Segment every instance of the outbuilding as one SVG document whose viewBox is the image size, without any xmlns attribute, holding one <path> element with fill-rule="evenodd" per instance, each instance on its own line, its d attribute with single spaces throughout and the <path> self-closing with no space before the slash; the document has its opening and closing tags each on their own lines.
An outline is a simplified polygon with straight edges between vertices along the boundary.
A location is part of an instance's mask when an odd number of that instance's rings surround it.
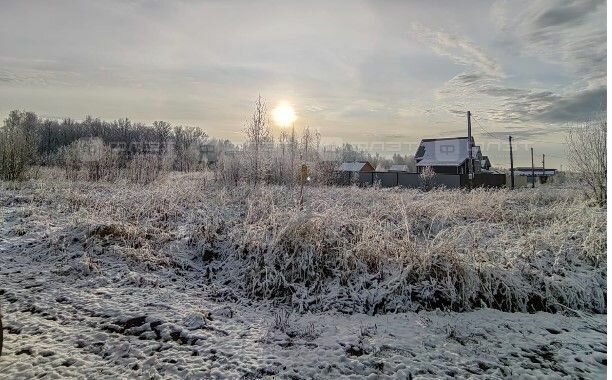
<svg viewBox="0 0 612 380">
<path fill-rule="evenodd" d="M 338 169 L 338 171 L 343 172 L 373 172 L 376 170 L 375 169 L 369 162 L 365 161 L 361 162 L 362 161 L 357 161 L 353 162 L 343 162 Z"/>
<path fill-rule="evenodd" d="M 541 184 L 549 182 L 557 173 L 557 169 L 551 168 L 534 167 L 532 172 L 532 167 L 516 167 L 514 171 L 515 176 L 523 176 L 527 177 L 527 183 L 533 183 L 535 174 L 535 182 Z"/>
<path fill-rule="evenodd" d="M 391 165 L 391 166 L 388 171 L 391 172 L 409 172 L 409 166 L 404 164 L 394 164 L 396 165 Z"/>
</svg>

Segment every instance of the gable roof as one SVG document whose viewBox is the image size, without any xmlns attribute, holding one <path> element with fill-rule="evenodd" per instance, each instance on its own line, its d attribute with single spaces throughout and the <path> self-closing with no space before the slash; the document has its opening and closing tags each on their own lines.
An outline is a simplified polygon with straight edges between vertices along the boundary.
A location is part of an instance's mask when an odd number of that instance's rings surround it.
<svg viewBox="0 0 612 380">
<path fill-rule="evenodd" d="M 488 156 L 484 155 L 483 154 L 481 161 L 481 166 L 484 168 L 491 167 L 491 164 L 489 159 Z"/>
<path fill-rule="evenodd" d="M 418 167 L 429 166 L 459 166 L 465 162 L 469 157 L 468 150 L 468 137 L 457 137 L 453 138 L 427 139 L 422 140 L 415 155 L 415 159 Z M 472 136 L 472 144 L 474 144 L 474 140 Z M 480 148 L 476 149 L 479 153 Z M 472 147 L 474 151 L 475 146 Z"/>
<path fill-rule="evenodd" d="M 388 171 L 391 171 L 396 172 L 394 171 L 402 172 L 406 171 L 405 172 L 409 171 L 408 165 L 402 164 L 394 164 L 393 166 L 392 164 Z"/>
<path fill-rule="evenodd" d="M 343 162 L 340 166 L 338 170 L 341 171 L 355 172 L 364 171 L 364 169 L 368 171 L 372 171 L 373 169 L 369 163 L 370 162 Z"/>
<path fill-rule="evenodd" d="M 383 164 L 380 163 L 376 166 L 375 171 L 378 172 L 387 172 L 387 170 Z"/>
</svg>

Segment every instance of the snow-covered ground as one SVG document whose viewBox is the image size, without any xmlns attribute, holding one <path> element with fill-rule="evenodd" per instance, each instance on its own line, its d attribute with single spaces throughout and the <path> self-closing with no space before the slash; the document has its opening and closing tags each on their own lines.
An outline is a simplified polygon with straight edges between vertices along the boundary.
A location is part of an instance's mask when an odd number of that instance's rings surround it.
<svg viewBox="0 0 612 380">
<path fill-rule="evenodd" d="M 487 308 L 466 312 L 426 311 L 370 315 L 358 313 L 350 314 L 328 311 L 297 313 L 287 303 L 253 298 L 211 279 L 208 269 L 209 261 L 184 249 L 185 236 L 170 236 L 163 248 L 179 265 L 167 265 L 152 249 L 146 253 L 156 265 L 149 265 L 140 252 L 124 250 L 115 242 L 102 249 L 90 240 L 94 229 L 96 238 L 105 235 L 74 208 L 55 204 L 52 190 L 41 191 L 34 186 L 2 197 L 2 223 L 0 230 L 0 305 L 4 318 L 4 352 L 0 359 L 0 378 L 70 377 L 109 378 L 141 377 L 148 378 L 361 378 L 522 377 L 602 378 L 606 369 L 606 315 L 564 308 L 565 313 L 509 313 Z"/>
</svg>

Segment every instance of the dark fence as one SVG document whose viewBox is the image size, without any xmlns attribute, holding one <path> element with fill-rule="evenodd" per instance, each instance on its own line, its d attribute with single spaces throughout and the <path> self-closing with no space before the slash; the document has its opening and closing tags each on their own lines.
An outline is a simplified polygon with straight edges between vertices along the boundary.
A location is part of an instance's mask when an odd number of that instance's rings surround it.
<svg viewBox="0 0 612 380">
<path fill-rule="evenodd" d="M 484 173 L 480 174 L 475 174 L 473 184 L 476 187 L 504 187 L 506 184 L 506 175 L 502 173 Z"/>
<path fill-rule="evenodd" d="M 421 188 L 424 184 L 419 173 L 401 172 L 336 172 L 335 184 L 340 185 L 348 185 L 355 184 L 359 186 L 369 186 L 378 185 L 385 188 L 390 187 Z M 432 186 L 437 187 L 456 188 L 467 187 L 469 183 L 468 175 L 448 174 L 436 174 L 431 180 Z M 497 174 L 483 173 L 474 175 L 473 187 L 503 187 L 506 183 L 506 176 L 503 174 Z"/>
</svg>

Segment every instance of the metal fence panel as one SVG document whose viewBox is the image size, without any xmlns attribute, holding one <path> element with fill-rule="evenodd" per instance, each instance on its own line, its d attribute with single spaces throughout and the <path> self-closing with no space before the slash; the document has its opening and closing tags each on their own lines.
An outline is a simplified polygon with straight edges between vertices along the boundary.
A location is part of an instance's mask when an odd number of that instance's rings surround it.
<svg viewBox="0 0 612 380">
<path fill-rule="evenodd" d="M 420 179 L 420 175 L 417 173 L 398 173 L 398 186 L 400 186 L 408 188 L 419 188 L 421 185 Z"/>
<path fill-rule="evenodd" d="M 462 182 L 461 181 L 461 175 L 443 174 L 437 174 L 433 177 L 432 182 L 434 187 L 438 187 L 457 188 L 461 187 Z"/>
<path fill-rule="evenodd" d="M 382 187 L 394 187 L 398 185 L 398 173 L 396 172 L 375 172 L 374 175 L 374 182 L 376 183 L 380 183 L 381 188 Z"/>
<path fill-rule="evenodd" d="M 373 185 L 374 177 L 374 173 L 372 172 L 359 172 L 358 175 L 358 182 L 360 186 L 369 186 Z"/>
<path fill-rule="evenodd" d="M 361 186 L 371 186 L 377 183 L 382 187 L 390 187 L 399 186 L 409 188 L 420 188 L 423 184 L 419 173 L 395 172 L 336 172 L 335 183 L 342 186 L 354 184 Z M 467 175 L 449 174 L 436 174 L 431 180 L 434 187 L 459 188 L 468 186 L 470 182 Z M 506 178 L 505 174 L 488 173 L 483 173 L 474 175 L 473 184 L 476 187 L 504 187 L 506 184 Z"/>
<path fill-rule="evenodd" d="M 506 174 L 488 173 L 482 173 L 474 175 L 473 185 L 476 187 L 504 187 L 506 184 Z"/>
</svg>

